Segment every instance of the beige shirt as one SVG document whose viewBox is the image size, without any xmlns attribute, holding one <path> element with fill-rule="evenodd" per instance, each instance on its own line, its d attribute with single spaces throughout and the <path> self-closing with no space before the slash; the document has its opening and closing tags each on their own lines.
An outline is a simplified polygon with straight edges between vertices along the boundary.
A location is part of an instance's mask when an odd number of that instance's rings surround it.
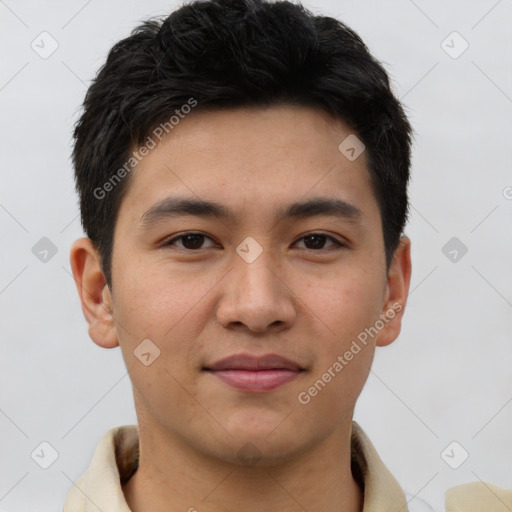
<svg viewBox="0 0 512 512">
<path fill-rule="evenodd" d="M 96 512 L 100 510 L 107 512 L 131 512 L 124 497 L 122 485 L 127 482 L 137 469 L 139 453 L 138 425 L 127 425 L 111 429 L 101 439 L 95 451 L 89 467 L 67 494 L 63 512 Z M 409 509 L 404 492 L 382 461 L 367 436 L 357 423 L 353 421 L 352 436 L 352 470 L 354 477 L 364 490 L 364 501 L 363 512 L 413 512 L 412 501 Z M 446 512 L 510 512 L 512 508 L 512 492 L 482 482 L 463 485 L 452 488 L 446 494 Z"/>
</svg>

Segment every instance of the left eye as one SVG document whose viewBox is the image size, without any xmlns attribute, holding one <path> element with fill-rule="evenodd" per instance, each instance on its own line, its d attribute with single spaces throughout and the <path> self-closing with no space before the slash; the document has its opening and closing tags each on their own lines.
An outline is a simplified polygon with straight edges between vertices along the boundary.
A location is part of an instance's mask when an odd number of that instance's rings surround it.
<svg viewBox="0 0 512 512">
<path fill-rule="evenodd" d="M 174 238 L 164 243 L 164 246 L 171 246 L 176 245 L 175 242 L 181 240 L 182 242 L 180 247 L 187 250 L 194 250 L 203 249 L 202 245 L 205 239 L 211 240 L 211 238 L 201 233 L 185 233 Z M 326 248 L 324 247 L 326 241 L 330 241 L 334 243 L 334 246 L 343 247 L 343 244 L 334 238 L 328 235 L 320 233 L 311 233 L 300 238 L 299 241 L 304 240 L 306 245 L 312 245 L 312 247 L 305 247 L 306 249 L 315 250 L 321 250 Z"/>
<path fill-rule="evenodd" d="M 336 246 L 342 247 L 343 244 L 331 236 L 320 233 L 313 233 L 305 236 L 298 240 L 304 240 L 308 242 L 312 243 L 313 246 L 308 249 L 320 250 L 325 248 L 319 246 L 323 246 L 326 240 L 330 240 Z"/>
</svg>

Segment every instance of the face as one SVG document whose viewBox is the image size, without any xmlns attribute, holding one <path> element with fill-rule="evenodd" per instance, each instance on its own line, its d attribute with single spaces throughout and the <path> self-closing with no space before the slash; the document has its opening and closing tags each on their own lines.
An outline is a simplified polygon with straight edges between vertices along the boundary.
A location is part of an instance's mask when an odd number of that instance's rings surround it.
<svg viewBox="0 0 512 512">
<path fill-rule="evenodd" d="M 376 344 L 385 345 L 397 337 L 408 285 L 407 246 L 387 274 L 379 208 L 372 191 L 364 153 L 350 161 L 337 147 L 352 132 L 346 125 L 313 108 L 276 106 L 266 109 L 243 109 L 191 113 L 137 165 L 118 213 L 112 262 L 111 325 L 107 323 L 92 337 L 99 344 L 109 336 L 119 343 L 132 380 L 139 423 L 221 460 L 236 461 L 247 441 L 256 446 L 264 465 L 287 460 L 328 437 L 342 424 L 351 421 L 355 402 L 367 378 Z M 302 371 L 285 372 L 269 374 L 268 388 L 260 379 L 250 379 L 249 387 L 225 380 L 229 373 L 206 371 L 223 358 L 241 354 L 257 356 L 276 354 L 296 363 Z M 179 199 L 214 204 L 209 207 L 179 203 Z"/>
</svg>

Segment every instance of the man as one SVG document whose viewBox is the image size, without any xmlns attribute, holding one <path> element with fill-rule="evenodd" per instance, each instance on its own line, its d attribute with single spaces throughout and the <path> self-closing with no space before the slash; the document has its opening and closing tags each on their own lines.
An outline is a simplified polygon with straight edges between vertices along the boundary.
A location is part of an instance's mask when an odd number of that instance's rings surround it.
<svg viewBox="0 0 512 512">
<path fill-rule="evenodd" d="M 75 129 L 74 163 L 83 225 L 88 237 L 77 240 L 71 250 L 71 264 L 92 341 L 105 348 L 120 346 L 132 382 L 138 425 L 115 428 L 104 434 L 87 472 L 70 491 L 63 511 L 156 512 L 280 511 L 408 511 L 405 495 L 353 418 L 354 406 L 369 374 L 375 348 L 392 343 L 399 335 L 411 277 L 410 241 L 403 233 L 408 211 L 411 127 L 398 100 L 393 96 L 386 73 L 353 30 L 333 18 L 315 16 L 297 4 L 256 0 L 216 0 L 186 4 L 162 21 L 147 21 L 114 46 L 85 98 L 83 113 Z"/>
</svg>

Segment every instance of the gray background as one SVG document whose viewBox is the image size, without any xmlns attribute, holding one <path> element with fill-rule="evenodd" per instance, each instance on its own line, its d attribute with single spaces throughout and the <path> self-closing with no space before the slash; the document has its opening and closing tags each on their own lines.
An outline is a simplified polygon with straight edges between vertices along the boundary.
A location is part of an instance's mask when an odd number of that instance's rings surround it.
<svg viewBox="0 0 512 512">
<path fill-rule="evenodd" d="M 512 489 L 512 377 L 512 182 L 511 161 L 512 69 L 511 47 L 512 1 L 352 1 L 318 0 L 304 2 L 312 11 L 338 17 L 358 32 L 390 73 L 397 95 L 402 99 L 416 131 L 411 194 L 412 216 L 405 232 L 412 238 L 413 275 L 402 333 L 393 345 L 377 350 L 373 370 L 357 406 L 356 417 L 399 482 L 419 506 L 421 500 L 442 511 L 444 490 L 459 483 L 482 480 Z M 2 342 L 0 376 L 0 510 L 14 512 L 32 510 L 47 512 L 61 511 L 66 492 L 84 471 L 101 436 L 112 427 L 136 422 L 130 384 L 119 349 L 102 350 L 89 339 L 69 265 L 69 248 L 74 239 L 82 236 L 70 162 L 71 131 L 88 84 L 113 44 L 147 16 L 169 13 L 178 3 L 166 1 L 0 1 L 2 71 L 0 77 L 0 173 L 0 310 Z M 59 458 L 45 471 L 30 456 L 44 440 L 58 451 Z M 455 439 L 470 457 L 455 470 L 446 463 L 440 453 Z M 36 256 L 43 236 L 51 240 L 57 252 L 42 261 Z M 59 43 L 55 53 L 43 59 L 31 46 L 33 40 L 39 52 L 51 50 L 52 38 Z M 450 463 L 461 461 L 462 448 L 455 447 Z M 459 56 L 465 42 L 451 33 L 456 30 L 470 46 Z M 443 247 L 456 236 L 455 246 Z"/>
</svg>

